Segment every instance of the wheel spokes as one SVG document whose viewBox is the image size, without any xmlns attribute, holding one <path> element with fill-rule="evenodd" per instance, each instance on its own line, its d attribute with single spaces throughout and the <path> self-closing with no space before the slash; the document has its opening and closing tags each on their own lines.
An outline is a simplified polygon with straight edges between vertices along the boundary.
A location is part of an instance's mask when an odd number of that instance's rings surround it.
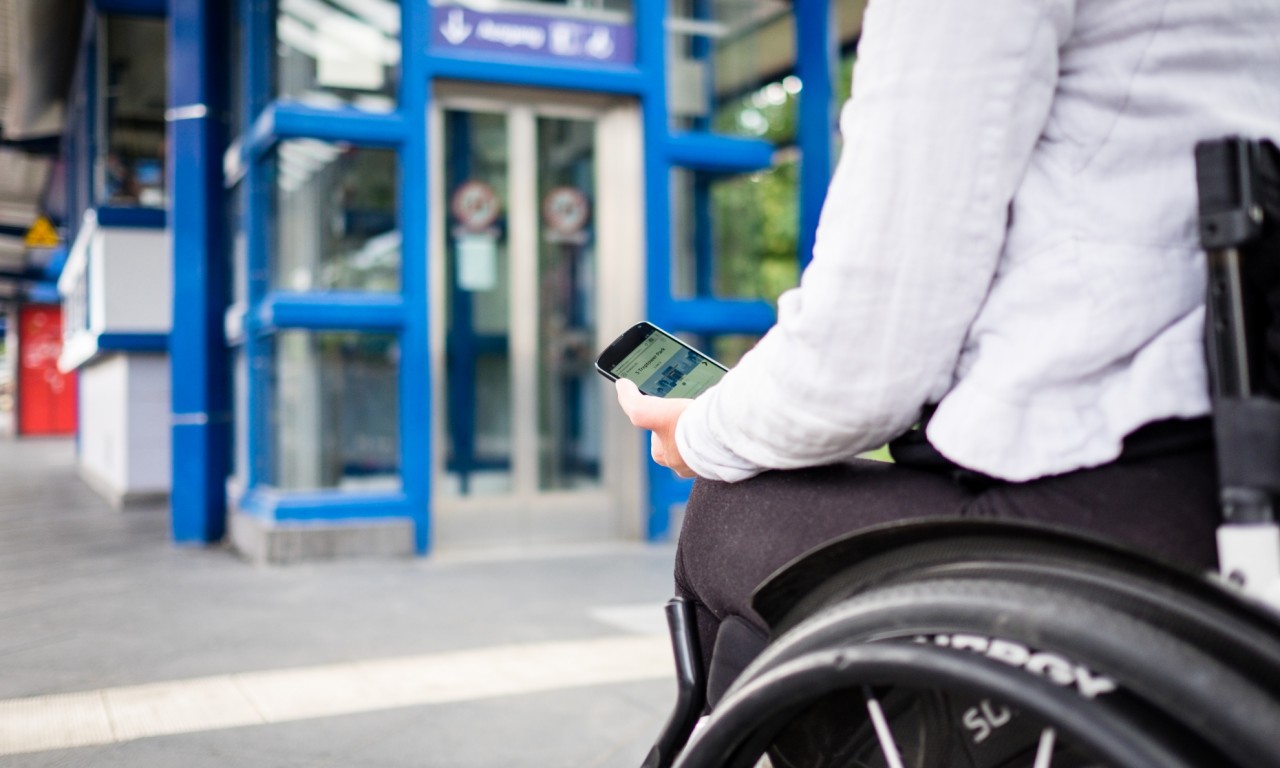
<svg viewBox="0 0 1280 768">
<path fill-rule="evenodd" d="M 904 768 L 900 753 L 889 727 L 879 700 L 874 696 L 869 688 L 864 688 L 864 696 L 866 700 L 867 707 L 881 750 L 885 756 L 888 768 Z"/>
<path fill-rule="evenodd" d="M 1042 732 L 1039 742 L 1033 768 L 1050 768 L 1052 759 L 1052 755 L 1056 738 L 1055 730 L 1052 728 L 1045 728 Z"/>
</svg>

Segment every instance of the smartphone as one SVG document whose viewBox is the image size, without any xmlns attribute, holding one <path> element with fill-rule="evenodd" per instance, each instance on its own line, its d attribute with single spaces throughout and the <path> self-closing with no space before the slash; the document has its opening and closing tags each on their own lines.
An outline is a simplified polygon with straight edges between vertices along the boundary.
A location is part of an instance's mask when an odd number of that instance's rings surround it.
<svg viewBox="0 0 1280 768">
<path fill-rule="evenodd" d="M 596 362 L 596 369 L 612 382 L 622 377 L 633 381 L 642 393 L 661 397 L 694 398 L 718 382 L 728 370 L 724 366 L 668 333 L 647 322 L 640 322 L 623 333 L 602 352 Z"/>
</svg>

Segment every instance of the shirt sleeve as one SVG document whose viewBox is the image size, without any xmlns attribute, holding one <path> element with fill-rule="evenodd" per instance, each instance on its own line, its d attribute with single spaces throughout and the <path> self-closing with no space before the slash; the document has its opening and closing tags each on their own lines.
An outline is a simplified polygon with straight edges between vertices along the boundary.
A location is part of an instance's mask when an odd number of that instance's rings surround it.
<svg viewBox="0 0 1280 768">
<path fill-rule="evenodd" d="M 936 402 L 950 387 L 965 338 L 993 279 L 1004 241 L 1010 203 L 1049 116 L 1058 77 L 1058 51 L 1072 29 L 1075 0 L 985 0 L 981 4 L 927 0 L 872 0 L 866 12 L 852 97 L 840 114 L 844 149 L 827 194 L 811 261 L 798 287 L 780 297 L 777 323 L 718 385 L 696 400 L 678 421 L 677 444 L 688 465 L 701 477 L 734 482 L 766 470 L 818 465 L 847 458 L 880 445 L 914 424 L 924 403 Z"/>
</svg>

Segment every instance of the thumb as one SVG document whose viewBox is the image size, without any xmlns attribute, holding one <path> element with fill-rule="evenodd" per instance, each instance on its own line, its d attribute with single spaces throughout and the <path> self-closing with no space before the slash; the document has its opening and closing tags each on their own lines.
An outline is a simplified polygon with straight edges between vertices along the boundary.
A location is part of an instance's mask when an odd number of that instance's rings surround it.
<svg viewBox="0 0 1280 768">
<path fill-rule="evenodd" d="M 618 378 L 615 383 L 615 387 L 619 404 L 626 415 L 637 426 L 641 425 L 636 421 L 644 407 L 645 395 L 640 392 L 636 384 L 630 380 L 623 378 Z"/>
<path fill-rule="evenodd" d="M 652 430 L 664 427 L 671 418 L 672 402 L 659 397 L 643 394 L 634 382 L 626 379 L 619 379 L 616 383 L 618 401 L 625 414 L 635 427 Z"/>
</svg>

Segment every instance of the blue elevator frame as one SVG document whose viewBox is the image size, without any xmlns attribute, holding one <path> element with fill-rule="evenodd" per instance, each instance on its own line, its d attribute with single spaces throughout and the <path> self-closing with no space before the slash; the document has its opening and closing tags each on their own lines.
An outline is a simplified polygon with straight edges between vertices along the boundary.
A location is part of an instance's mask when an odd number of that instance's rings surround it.
<svg viewBox="0 0 1280 768">
<path fill-rule="evenodd" d="M 427 0 L 402 2 L 400 87 L 395 112 L 375 115 L 349 108 L 325 110 L 272 100 L 274 0 L 235 0 L 233 12 L 243 34 L 241 61 L 229 67 L 228 4 L 214 0 L 169 0 L 171 85 L 170 160 L 175 287 L 174 325 L 172 333 L 174 439 L 173 536 L 179 542 L 215 541 L 224 534 L 227 502 L 271 522 L 339 522 L 391 518 L 412 519 L 419 553 L 430 550 L 432 387 L 429 356 L 428 211 L 428 110 L 433 82 L 444 80 L 611 94 L 637 98 L 643 115 L 647 318 L 673 331 L 706 334 L 763 333 L 775 320 L 771 306 L 764 301 L 672 296 L 669 172 L 675 167 L 718 174 L 737 174 L 769 168 L 775 147 L 766 141 L 671 130 L 667 106 L 665 2 L 634 2 L 637 48 L 635 65 L 593 67 L 433 49 L 429 39 L 431 8 Z M 400 440 L 402 488 L 399 492 L 278 492 L 264 483 L 262 469 L 270 459 L 272 437 L 266 425 L 271 337 L 282 329 L 395 332 L 400 343 Z M 269 289 L 269 213 L 273 208 L 272 151 L 281 140 L 303 137 L 394 149 L 400 159 L 401 292 L 390 295 L 342 292 L 302 294 Z M 838 58 L 828 0 L 796 0 L 793 7 L 797 38 L 795 72 L 803 82 L 797 141 L 803 156 L 800 172 L 800 262 L 806 264 L 830 173 L 835 122 L 831 89 Z M 245 198 L 247 305 L 240 320 L 244 332 L 227 340 L 222 318 L 232 292 L 225 221 L 227 189 Z M 232 355 L 244 355 L 250 373 L 247 412 L 240 421 L 248 429 L 241 498 L 226 499 L 231 450 L 230 362 Z M 654 540 L 670 534 L 670 510 L 687 496 L 689 483 L 650 463 L 647 536 Z M 241 70 L 243 125 L 228 125 L 226 71 Z M 237 147 L 230 176 L 224 177 L 223 153 L 228 145 Z M 113 6 L 155 5 L 163 0 L 109 0 Z"/>
</svg>

